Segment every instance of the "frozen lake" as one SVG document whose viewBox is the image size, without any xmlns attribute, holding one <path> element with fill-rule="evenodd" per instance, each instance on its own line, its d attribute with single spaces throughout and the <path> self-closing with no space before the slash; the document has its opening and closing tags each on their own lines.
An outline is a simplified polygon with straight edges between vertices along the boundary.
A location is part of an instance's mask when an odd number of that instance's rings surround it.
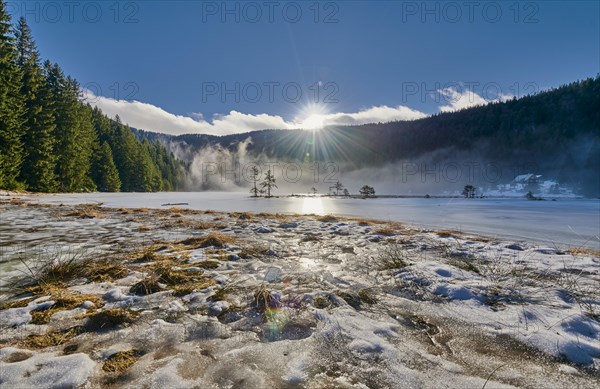
<svg viewBox="0 0 600 389">
<path fill-rule="evenodd" d="M 162 192 L 158 193 L 105 193 L 42 195 L 36 196 L 40 202 L 58 204 L 70 204 L 100 202 L 109 207 L 159 208 L 166 203 L 189 203 L 184 208 L 205 210 L 209 209 L 228 212 L 238 211 L 261 212 L 334 214 L 402 222 L 435 228 L 446 228 L 518 240 L 533 241 L 551 245 L 586 246 L 598 249 L 600 245 L 600 199 L 560 199 L 556 201 L 528 201 L 524 199 L 444 199 L 406 198 L 354 199 L 319 197 L 297 198 L 287 197 L 266 199 L 262 198 L 250 198 L 246 193 L 224 192 Z"/>
</svg>

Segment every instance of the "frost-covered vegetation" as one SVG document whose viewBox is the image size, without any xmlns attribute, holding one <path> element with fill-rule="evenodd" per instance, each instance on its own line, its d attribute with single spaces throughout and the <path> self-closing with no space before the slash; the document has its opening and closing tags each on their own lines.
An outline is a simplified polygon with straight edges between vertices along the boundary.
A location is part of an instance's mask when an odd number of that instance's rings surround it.
<svg viewBox="0 0 600 389">
<path fill-rule="evenodd" d="M 544 247 L 463 233 L 455 230 L 429 230 L 396 223 L 332 216 L 255 213 L 228 213 L 182 209 L 130 209 L 85 205 L 52 206 L 33 203 L 34 196 L 9 196 L 2 203 L 2 230 L 28 230 L 28 239 L 19 239 L 17 234 L 3 234 L 0 375 L 0 383 L 9 387 L 105 386 L 146 387 L 304 387 L 309 388 L 332 387 L 544 387 L 550 381 L 561 387 L 597 387 L 600 364 L 599 251 L 588 247 Z"/>
</svg>

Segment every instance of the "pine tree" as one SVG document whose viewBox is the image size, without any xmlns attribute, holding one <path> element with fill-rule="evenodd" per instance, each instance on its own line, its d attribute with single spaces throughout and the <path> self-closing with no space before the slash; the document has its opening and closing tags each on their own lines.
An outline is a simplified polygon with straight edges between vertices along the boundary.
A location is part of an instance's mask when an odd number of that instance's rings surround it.
<svg viewBox="0 0 600 389">
<path fill-rule="evenodd" d="M 252 197 L 259 197 L 259 190 L 257 187 L 257 179 L 259 175 L 259 171 L 257 166 L 253 166 L 251 170 L 251 175 L 253 182 L 253 187 L 249 190 L 252 195 Z"/>
<path fill-rule="evenodd" d="M 270 169 L 269 169 L 265 175 L 265 178 L 261 184 L 261 188 L 266 189 L 267 196 L 266 197 L 270 198 L 271 196 L 271 188 L 278 188 L 276 184 L 275 185 L 276 180 Z"/>
<path fill-rule="evenodd" d="M 109 144 L 105 140 L 100 148 L 96 159 L 95 180 L 98 190 L 104 192 L 120 192 L 121 183 L 118 171 L 113 159 L 113 155 Z"/>
<path fill-rule="evenodd" d="M 11 28 L 10 17 L 6 10 L 5 2 L 0 0 L 0 188 L 11 189 L 19 188 L 20 186 L 17 180 L 23 160 L 23 147 L 22 142 L 24 115 L 23 99 L 20 94 L 21 75 L 17 62 L 17 53 L 14 38 L 10 33 Z"/>
<path fill-rule="evenodd" d="M 80 94 L 78 82 L 69 77 L 65 77 L 58 65 L 52 65 L 49 70 L 49 83 L 57 105 L 56 128 L 56 134 L 57 142 L 55 151 L 58 155 L 56 170 L 61 191 L 68 192 L 78 192 L 95 190 L 95 186 L 89 175 L 91 168 L 91 158 L 94 149 L 98 149 L 96 133 L 93 129 L 91 107 L 83 105 L 79 100 Z"/>
<path fill-rule="evenodd" d="M 25 132 L 23 136 L 24 154 L 24 159 L 20 177 L 26 184 L 29 189 L 36 191 L 51 192 L 56 189 L 56 182 L 55 169 L 56 159 L 53 148 L 54 144 L 53 132 L 55 127 L 52 101 L 45 74 L 39 62 L 39 54 L 37 50 L 29 28 L 24 18 L 20 18 L 15 32 L 18 53 L 17 62 L 21 71 L 21 94 L 24 98 L 25 112 Z"/>
</svg>

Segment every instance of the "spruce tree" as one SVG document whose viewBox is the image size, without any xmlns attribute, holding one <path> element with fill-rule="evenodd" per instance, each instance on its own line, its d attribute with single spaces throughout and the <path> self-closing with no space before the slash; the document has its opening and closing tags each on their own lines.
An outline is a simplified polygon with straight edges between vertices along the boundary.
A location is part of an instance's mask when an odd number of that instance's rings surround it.
<svg viewBox="0 0 600 389">
<path fill-rule="evenodd" d="M 121 183 L 118 171 L 113 159 L 113 155 L 109 144 L 105 140 L 100 148 L 96 160 L 95 179 L 98 190 L 104 192 L 120 192 Z"/>
<path fill-rule="evenodd" d="M 55 169 L 56 159 L 53 148 L 54 144 L 53 132 L 55 127 L 52 101 L 45 74 L 39 62 L 39 54 L 31 35 L 31 31 L 24 18 L 20 18 L 15 33 L 18 53 L 17 62 L 21 71 L 21 94 L 24 100 L 25 112 L 25 119 L 23 140 L 24 152 L 24 159 L 20 177 L 26 184 L 29 189 L 36 191 L 51 192 L 56 189 L 56 182 Z"/>
<path fill-rule="evenodd" d="M 91 168 L 91 159 L 94 149 L 98 149 L 97 144 L 97 139 L 92 122 L 92 108 L 84 105 L 79 101 L 80 93 L 78 82 L 69 77 L 65 77 L 62 71 L 58 65 L 51 65 L 49 71 L 49 84 L 57 106 L 56 125 L 56 136 L 57 140 L 56 151 L 58 157 L 56 168 L 60 190 L 66 192 L 95 191 L 95 185 L 89 175 Z"/>
<path fill-rule="evenodd" d="M 20 94 L 21 85 L 21 77 L 19 68 L 17 64 L 17 52 L 14 38 L 10 32 L 11 28 L 10 17 L 6 10 L 5 2 L 0 0 L 0 188 L 9 189 L 19 188 L 20 186 L 17 180 L 23 160 L 23 147 L 22 142 L 24 114 L 23 100 Z"/>
</svg>

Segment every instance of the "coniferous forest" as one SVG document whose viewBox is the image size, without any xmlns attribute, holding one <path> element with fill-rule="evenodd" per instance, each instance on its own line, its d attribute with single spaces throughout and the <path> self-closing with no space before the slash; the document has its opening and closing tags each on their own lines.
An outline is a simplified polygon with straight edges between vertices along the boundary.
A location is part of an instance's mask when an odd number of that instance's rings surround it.
<svg viewBox="0 0 600 389">
<path fill-rule="evenodd" d="M 118 119 L 111 120 L 98 109 L 82 101 L 80 87 L 77 81 L 64 73 L 58 65 L 47 60 L 42 62 L 30 29 L 25 19 L 21 18 L 13 25 L 4 3 L 0 1 L 0 188 L 12 190 L 19 189 L 39 192 L 134 191 L 167 191 L 176 189 L 182 166 L 164 146 L 157 142 L 140 141 L 129 128 Z"/>
</svg>

